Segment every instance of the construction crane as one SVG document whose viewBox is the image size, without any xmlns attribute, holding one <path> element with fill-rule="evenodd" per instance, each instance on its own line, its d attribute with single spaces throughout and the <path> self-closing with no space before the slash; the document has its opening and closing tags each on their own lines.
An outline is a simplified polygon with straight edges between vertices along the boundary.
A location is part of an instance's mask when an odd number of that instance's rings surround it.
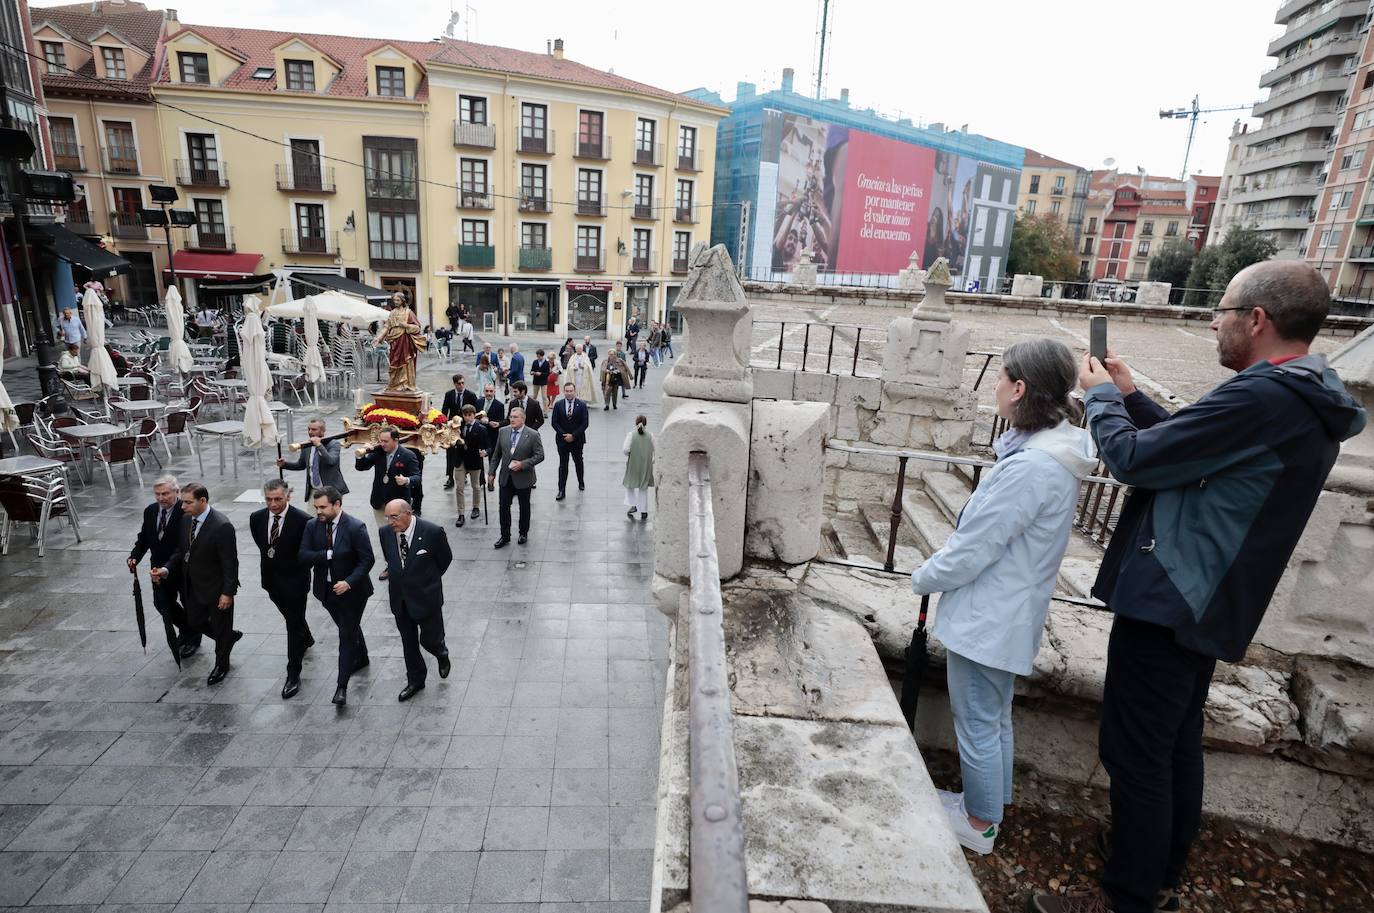
<svg viewBox="0 0 1374 913">
<path fill-rule="evenodd" d="M 1199 108 L 1199 97 L 1195 94 L 1190 107 L 1171 109 L 1161 109 L 1158 116 L 1162 119 L 1189 119 L 1189 128 L 1184 160 L 1180 179 L 1188 179 L 1188 164 L 1200 114 L 1251 110 L 1255 104 Z"/>
</svg>

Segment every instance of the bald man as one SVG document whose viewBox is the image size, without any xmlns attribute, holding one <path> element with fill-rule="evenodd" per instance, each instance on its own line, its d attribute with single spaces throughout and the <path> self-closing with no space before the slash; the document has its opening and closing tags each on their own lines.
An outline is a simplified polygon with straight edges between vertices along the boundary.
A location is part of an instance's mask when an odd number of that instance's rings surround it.
<svg viewBox="0 0 1374 913">
<path fill-rule="evenodd" d="M 1114 478 L 1132 486 L 1092 591 L 1116 614 L 1109 642 L 1099 742 L 1100 759 L 1111 778 L 1112 834 L 1102 885 L 1106 897 L 1036 896 L 1030 908 L 1039 913 L 1103 910 L 1126 913 L 1176 908 L 1177 889 L 1200 823 L 1203 789 L 1203 710 L 1216 662 L 1241 660 L 1261 622 L 1339 453 L 1340 442 L 1362 432 L 1367 418 L 1321 355 L 1308 350 L 1328 314 L 1329 290 L 1321 275 L 1301 261 L 1270 261 L 1248 267 L 1234 277 L 1212 315 L 1219 362 L 1237 374 L 1173 416 L 1136 389 L 1127 363 L 1110 352 L 1105 364 L 1085 355 L 1080 377 L 1091 431 Z"/>
<path fill-rule="evenodd" d="M 388 571 L 387 579 L 391 609 L 402 641 L 407 681 L 397 700 L 404 703 L 425 687 L 428 669 L 420 647 L 437 657 L 440 678 L 447 678 L 451 668 L 445 637 L 442 610 L 444 600 L 442 578 L 452 561 L 450 546 L 442 526 L 419 518 L 406 500 L 394 499 L 384 506 L 386 522 L 379 530 L 381 548 Z"/>
</svg>

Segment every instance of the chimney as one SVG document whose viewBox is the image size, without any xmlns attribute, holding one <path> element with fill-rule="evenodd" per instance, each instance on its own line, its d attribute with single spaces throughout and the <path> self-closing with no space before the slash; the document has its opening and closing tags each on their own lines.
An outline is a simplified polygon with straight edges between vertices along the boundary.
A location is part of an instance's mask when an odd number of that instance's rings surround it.
<svg viewBox="0 0 1374 913">
<path fill-rule="evenodd" d="M 788 93 L 793 92 L 794 68 L 783 68 L 782 75 L 781 91 Z"/>
<path fill-rule="evenodd" d="M 179 24 L 177 10 L 169 8 L 163 10 L 163 16 L 162 33 L 164 38 L 171 35 L 176 29 Z"/>
<path fill-rule="evenodd" d="M 558 38 L 554 40 L 553 49 L 553 57 L 558 60 L 564 59 L 564 42 L 562 38 Z"/>
<path fill-rule="evenodd" d="M 848 107 L 849 103 L 849 88 L 842 88 L 840 91 L 839 101 L 842 106 Z"/>
<path fill-rule="evenodd" d="M 750 82 L 741 81 L 737 83 L 736 100 L 741 100 L 751 98 L 755 95 L 756 88 L 755 84 Z"/>
</svg>

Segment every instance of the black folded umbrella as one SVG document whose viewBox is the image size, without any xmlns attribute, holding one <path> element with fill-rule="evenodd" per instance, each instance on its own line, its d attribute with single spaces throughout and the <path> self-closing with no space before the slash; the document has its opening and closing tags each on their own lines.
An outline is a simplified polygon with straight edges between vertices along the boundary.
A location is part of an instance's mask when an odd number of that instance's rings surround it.
<svg viewBox="0 0 1374 913">
<path fill-rule="evenodd" d="M 135 572 L 133 583 L 133 596 L 136 622 L 141 644 L 146 655 L 147 638 L 146 621 L 140 582 Z"/>
<path fill-rule="evenodd" d="M 927 643 L 928 639 L 926 624 L 930 595 L 922 595 L 917 625 L 913 632 L 911 641 L 905 653 L 906 666 L 900 699 L 901 708 L 909 728 L 914 732 L 914 726 L 921 685 L 928 663 Z"/>
</svg>

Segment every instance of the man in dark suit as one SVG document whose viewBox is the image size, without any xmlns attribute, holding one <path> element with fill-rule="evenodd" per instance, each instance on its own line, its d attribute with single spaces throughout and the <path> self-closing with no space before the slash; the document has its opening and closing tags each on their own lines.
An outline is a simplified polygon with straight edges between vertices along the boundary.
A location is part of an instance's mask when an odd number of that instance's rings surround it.
<svg viewBox="0 0 1374 913">
<path fill-rule="evenodd" d="M 598 357 L 598 353 L 597 349 L 593 343 L 590 335 L 586 335 L 583 342 L 585 352 L 592 365 L 593 369 L 595 370 Z"/>
<path fill-rule="evenodd" d="M 445 393 L 441 410 L 450 421 L 460 420 L 464 405 L 472 405 L 476 410 L 479 402 L 478 396 L 473 391 L 466 389 L 465 376 L 461 373 L 455 373 L 452 377 L 453 389 Z M 455 470 L 459 468 L 462 455 L 462 448 L 455 446 L 446 449 L 446 474 L 445 491 L 455 487 Z"/>
<path fill-rule="evenodd" d="M 484 394 L 477 404 L 478 411 L 486 413 L 486 422 L 493 439 L 500 428 L 506 425 L 506 408 L 502 401 L 496 398 L 494 384 L 487 384 L 484 389 Z"/>
<path fill-rule="evenodd" d="M 525 356 L 519 352 L 518 344 L 512 343 L 510 347 L 509 366 L 507 376 L 507 381 L 513 386 L 516 381 L 523 381 L 525 378 Z"/>
<path fill-rule="evenodd" d="M 461 451 L 460 461 L 463 483 L 457 487 L 457 517 L 454 524 L 461 528 L 465 522 L 465 491 L 470 488 L 473 500 L 471 518 L 475 519 L 480 516 L 480 504 L 482 496 L 483 469 L 490 447 L 490 436 L 484 423 L 476 420 L 476 408 L 471 405 L 464 405 L 462 415 L 461 434 L 464 441 L 463 446 L 453 448 Z"/>
<path fill-rule="evenodd" d="M 509 424 L 509 413 L 512 408 L 521 408 L 525 414 L 525 424 L 536 432 L 544 425 L 545 417 L 542 408 L 536 400 L 528 394 L 527 384 L 522 380 L 512 384 L 512 397 L 506 405 L 507 419 L 504 424 Z"/>
<path fill-rule="evenodd" d="M 310 588 L 310 568 L 300 562 L 300 552 L 304 531 L 311 517 L 290 503 L 290 487 L 281 479 L 270 479 L 263 487 L 265 507 L 251 514 L 249 520 L 250 533 L 260 552 L 261 585 L 284 619 L 287 639 L 287 663 L 286 680 L 281 692 L 282 699 L 289 699 L 299 692 L 303 655 L 314 642 L 306 617 L 307 598 Z"/>
<path fill-rule="evenodd" d="M 511 413 L 511 425 L 500 429 L 496 445 L 490 460 L 489 484 L 499 483 L 499 510 L 501 534 L 494 547 L 498 549 L 505 547 L 510 541 L 512 499 L 519 501 L 519 544 L 526 544 L 530 525 L 530 494 L 536 480 L 535 467 L 544 457 L 542 443 L 537 432 L 524 426 L 524 411 L 515 408 Z"/>
<path fill-rule="evenodd" d="M 341 444 L 338 440 L 324 441 L 326 426 L 324 419 L 314 418 L 307 425 L 308 444 L 302 447 L 295 461 L 287 461 L 279 457 L 275 463 L 279 469 L 297 471 L 306 470 L 306 498 L 308 502 L 314 490 L 326 486 L 337 488 L 342 494 L 347 494 L 349 490 L 341 470 Z"/>
<path fill-rule="evenodd" d="M 152 571 L 159 584 L 179 571 L 182 600 L 191 627 L 215 640 L 215 663 L 206 683 L 213 686 L 223 680 L 230 668 L 230 654 L 234 644 L 243 634 L 233 629 L 233 603 L 239 585 L 237 547 L 234 527 L 223 514 L 210 508 L 208 490 L 201 482 L 182 486 L 180 494 L 183 516 L 175 552 L 169 557 L 166 564 Z"/>
<path fill-rule="evenodd" d="M 385 506 L 387 525 L 378 530 L 381 549 L 389 571 L 388 578 L 390 604 L 402 642 L 407 682 L 397 698 L 402 703 L 426 686 L 427 665 L 421 652 L 421 646 L 437 658 L 440 677 L 447 678 L 451 665 L 445 641 L 442 611 L 443 601 L 442 576 L 452 562 L 452 553 L 443 527 L 415 516 L 407 503 L 398 499 Z"/>
<path fill-rule="evenodd" d="M 564 397 L 554 403 L 551 409 L 551 423 L 556 435 L 556 444 L 559 456 L 558 489 L 556 500 L 561 500 L 565 497 L 569 457 L 575 466 L 579 490 L 585 490 L 583 454 L 589 422 L 589 413 L 585 403 L 576 398 L 576 386 L 567 382 L 564 386 Z"/>
<path fill-rule="evenodd" d="M 343 512 L 342 495 L 335 489 L 326 487 L 315 492 L 312 503 L 316 517 L 307 524 L 302 540 L 300 555 L 301 564 L 313 569 L 313 591 L 337 625 L 340 639 L 337 686 L 332 701 L 337 706 L 345 706 L 347 686 L 352 674 L 369 665 L 367 645 L 361 628 L 361 621 L 367 600 L 375 592 L 369 574 L 375 560 L 367 527 L 363 521 Z"/>
<path fill-rule="evenodd" d="M 384 505 L 390 501 L 398 498 L 410 502 L 412 498 L 411 486 L 420 483 L 420 468 L 415 454 L 407 448 L 400 446 L 398 433 L 394 428 L 385 427 L 379 431 L 378 444 L 369 445 L 364 453 L 356 458 L 355 467 L 358 471 L 374 470 L 374 477 L 370 500 L 379 527 L 385 523 Z"/>
<path fill-rule="evenodd" d="M 164 475 L 156 480 L 153 487 L 155 502 L 145 509 L 142 525 L 127 562 L 131 573 L 137 573 L 136 568 L 145 553 L 149 555 L 150 568 L 164 567 L 175 550 L 182 518 L 182 512 L 176 478 Z M 160 584 L 155 583 L 152 592 L 154 607 L 176 633 L 176 648 L 182 658 L 188 658 L 199 649 L 201 634 L 189 626 L 184 608 L 179 604 L 180 576 L 178 572 Z"/>
</svg>

